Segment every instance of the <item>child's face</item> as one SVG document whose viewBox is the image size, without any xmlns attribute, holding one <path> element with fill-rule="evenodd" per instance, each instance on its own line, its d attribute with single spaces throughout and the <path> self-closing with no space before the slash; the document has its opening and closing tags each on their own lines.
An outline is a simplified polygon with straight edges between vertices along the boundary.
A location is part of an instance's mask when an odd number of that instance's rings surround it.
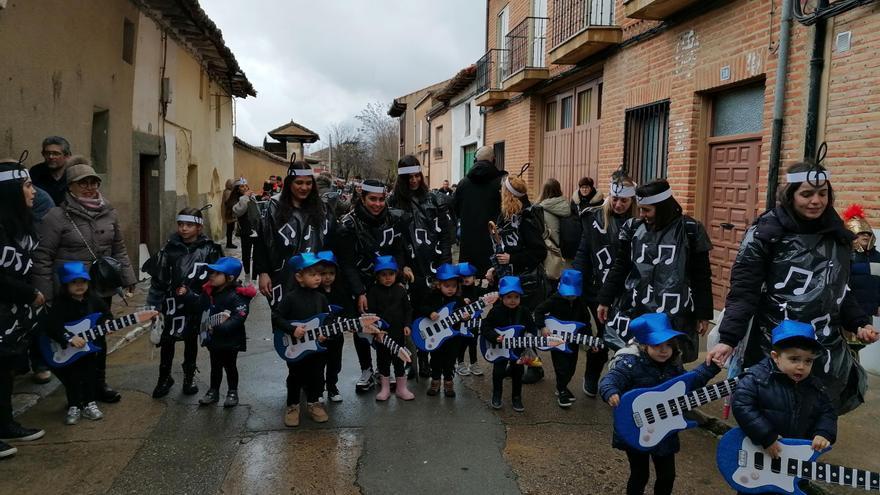
<svg viewBox="0 0 880 495">
<path fill-rule="evenodd" d="M 673 347 L 668 341 L 655 346 L 649 345 L 646 346 L 646 351 L 649 357 L 656 362 L 660 363 L 664 363 L 672 357 L 673 353 Z"/>
<path fill-rule="evenodd" d="M 803 380 L 809 376 L 816 357 L 812 351 L 806 349 L 790 348 L 779 352 L 775 351 L 771 351 L 771 357 L 781 372 L 797 383 Z"/>
<path fill-rule="evenodd" d="M 89 281 L 82 279 L 76 279 L 67 284 L 67 290 L 71 297 L 78 298 L 83 298 L 89 287 Z"/>
<path fill-rule="evenodd" d="M 188 242 L 195 239 L 201 231 L 202 226 L 195 223 L 187 222 L 177 222 L 177 232 L 184 241 Z"/>
<path fill-rule="evenodd" d="M 464 286 L 474 286 L 475 284 L 476 277 L 474 276 L 466 276 L 461 278 L 461 284 Z"/>
<path fill-rule="evenodd" d="M 211 286 L 216 287 L 221 287 L 227 283 L 227 275 L 223 273 L 219 272 L 210 272 L 208 280 Z"/>
<path fill-rule="evenodd" d="M 457 293 L 458 289 L 458 279 L 452 279 L 450 280 L 443 280 L 439 282 L 439 287 L 442 294 L 446 297 L 452 297 Z"/>
<path fill-rule="evenodd" d="M 326 289 L 330 289 L 334 283 L 336 278 L 336 267 L 332 266 L 326 266 L 323 270 L 321 275 L 322 279 L 321 283 L 322 287 Z"/>
<path fill-rule="evenodd" d="M 397 272 L 393 270 L 383 270 L 377 273 L 377 279 L 382 286 L 389 287 L 393 285 L 396 281 Z"/>
<path fill-rule="evenodd" d="M 515 292 L 511 292 L 502 296 L 502 302 L 504 306 L 510 309 L 516 309 L 520 304 L 521 298 L 520 294 Z"/>
<path fill-rule="evenodd" d="M 296 280 L 301 287 L 308 289 L 316 289 L 322 284 L 323 278 L 322 268 L 316 266 L 312 266 L 297 272 L 295 276 Z"/>
</svg>

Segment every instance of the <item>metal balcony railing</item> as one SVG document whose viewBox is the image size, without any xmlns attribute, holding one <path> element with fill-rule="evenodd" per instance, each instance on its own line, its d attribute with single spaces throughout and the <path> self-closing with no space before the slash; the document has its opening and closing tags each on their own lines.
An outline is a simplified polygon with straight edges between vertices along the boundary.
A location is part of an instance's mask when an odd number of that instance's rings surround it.
<svg viewBox="0 0 880 495">
<path fill-rule="evenodd" d="M 487 53 L 476 62 L 476 76 L 475 80 L 477 88 L 477 95 L 481 94 L 489 90 L 502 90 L 501 81 L 507 78 L 509 69 L 508 50 L 502 49 L 490 49 Z"/>
<path fill-rule="evenodd" d="M 554 4 L 555 8 L 551 21 L 552 37 L 552 48 L 555 48 L 591 26 L 613 26 L 615 22 L 615 0 L 556 0 Z"/>
<path fill-rule="evenodd" d="M 546 31 L 548 19 L 541 17 L 528 17 L 512 29 L 506 36 L 505 42 L 509 55 L 509 65 L 508 76 L 528 68 L 547 68 L 545 55 L 546 45 Z"/>
</svg>

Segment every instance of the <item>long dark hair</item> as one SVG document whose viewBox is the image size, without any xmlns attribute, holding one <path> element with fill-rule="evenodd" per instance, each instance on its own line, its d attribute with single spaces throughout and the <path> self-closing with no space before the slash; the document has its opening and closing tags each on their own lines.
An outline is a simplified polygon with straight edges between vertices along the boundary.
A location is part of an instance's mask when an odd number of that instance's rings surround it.
<svg viewBox="0 0 880 495">
<path fill-rule="evenodd" d="M 544 183 L 541 195 L 538 203 L 540 203 L 546 199 L 548 199 L 562 196 L 561 184 L 555 178 L 550 178 Z"/>
<path fill-rule="evenodd" d="M 27 236 L 35 236 L 35 232 L 32 211 L 25 201 L 23 186 L 26 179 L 14 179 L 12 180 L 0 181 L 0 223 L 8 238 L 14 240 L 19 240 Z M 19 170 L 24 172 L 24 168 L 19 162 L 5 159 L 0 161 L 0 172 L 13 171 Z"/>
<path fill-rule="evenodd" d="M 295 175 L 294 170 L 310 170 L 310 166 L 305 161 L 292 161 L 288 170 L 288 175 L 284 178 L 282 191 L 280 197 L 280 207 L 279 211 L 283 218 L 289 218 L 293 210 L 293 194 L 291 190 L 291 185 L 297 176 Z M 324 221 L 324 210 L 322 202 L 318 192 L 318 188 L 314 176 L 309 176 L 312 181 L 313 186 L 309 194 L 302 203 L 301 208 L 308 215 L 311 225 L 316 228 L 321 228 Z"/>
<path fill-rule="evenodd" d="M 420 196 L 428 193 L 428 187 L 424 179 L 424 175 L 419 172 L 422 177 L 419 189 L 414 192 L 410 191 L 409 186 L 409 174 L 397 176 L 393 190 L 393 194 L 396 198 L 397 204 L 408 202 L 414 196 Z M 421 166 L 420 162 L 414 155 L 408 154 L 400 158 L 398 162 L 398 168 L 417 166 Z"/>
<path fill-rule="evenodd" d="M 778 191 L 777 196 L 778 203 L 791 213 L 795 211 L 793 206 L 795 193 L 801 187 L 802 181 L 795 183 L 788 183 Z M 787 168 L 786 173 L 790 174 L 793 173 L 807 172 L 813 170 L 827 172 L 827 170 L 824 166 L 810 162 L 797 162 Z M 834 194 L 830 180 L 826 181 L 828 185 L 828 202 L 826 211 L 833 208 L 834 204 Z"/>
<path fill-rule="evenodd" d="M 682 208 L 674 197 L 669 198 L 654 205 L 656 209 L 654 224 L 654 230 L 661 230 L 683 214 Z M 656 195 L 671 188 L 665 179 L 655 179 L 654 181 L 637 187 L 636 190 L 637 197 L 644 197 Z"/>
</svg>

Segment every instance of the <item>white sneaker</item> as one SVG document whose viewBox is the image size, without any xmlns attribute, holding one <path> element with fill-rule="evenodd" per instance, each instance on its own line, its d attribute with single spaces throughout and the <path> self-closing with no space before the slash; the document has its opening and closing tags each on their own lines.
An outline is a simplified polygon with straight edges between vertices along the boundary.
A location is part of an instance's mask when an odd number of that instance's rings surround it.
<svg viewBox="0 0 880 495">
<path fill-rule="evenodd" d="M 71 406 L 68 410 L 65 420 L 65 425 L 74 425 L 78 423 L 82 415 L 80 408 L 75 406 Z"/>
<path fill-rule="evenodd" d="M 330 401 L 334 403 L 339 403 L 343 401 L 343 399 L 341 395 L 338 390 L 333 390 L 335 391 L 328 391 L 328 396 Z"/>
<path fill-rule="evenodd" d="M 97 404 L 94 402 L 90 402 L 85 407 L 82 412 L 82 416 L 88 419 L 96 421 L 102 419 L 104 416 L 102 412 L 98 408 Z"/>
<path fill-rule="evenodd" d="M 483 375 L 483 371 L 481 367 L 480 367 L 478 363 L 474 363 L 469 366 L 470 373 L 473 375 L 477 376 L 481 376 Z"/>
<path fill-rule="evenodd" d="M 461 376 L 467 376 L 471 374 L 471 371 L 469 366 L 463 362 L 457 366 L 457 368 L 456 372 Z"/>
<path fill-rule="evenodd" d="M 356 386 L 361 387 L 365 387 L 369 385 L 372 379 L 373 371 L 369 369 L 365 370 L 362 370 L 361 374 L 359 378 L 356 383 Z"/>
</svg>

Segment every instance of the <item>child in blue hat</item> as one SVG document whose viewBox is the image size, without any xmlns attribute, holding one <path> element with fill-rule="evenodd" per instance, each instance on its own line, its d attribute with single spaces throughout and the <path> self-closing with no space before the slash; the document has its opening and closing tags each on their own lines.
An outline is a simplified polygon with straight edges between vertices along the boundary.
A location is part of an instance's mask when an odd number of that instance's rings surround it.
<svg viewBox="0 0 880 495">
<path fill-rule="evenodd" d="M 445 262 L 436 269 L 436 281 L 432 289 L 416 303 L 416 316 L 424 316 L 434 320 L 439 318 L 437 311 L 447 304 L 454 303 L 456 308 L 466 305 L 459 292 L 459 274 L 456 266 Z M 442 376 L 445 396 L 451 398 L 456 396 L 453 384 L 456 360 L 460 343 L 458 338 L 450 338 L 439 347 L 430 353 L 431 384 L 427 392 L 428 396 L 435 396 L 439 394 Z"/>
<path fill-rule="evenodd" d="M 341 278 L 337 278 L 338 261 L 333 251 L 322 251 L 317 253 L 317 257 L 321 260 L 322 273 L 321 292 L 326 296 L 331 307 L 340 308 L 333 314 L 333 318 L 349 318 L 355 316 L 353 300 Z M 338 388 L 338 378 L 342 368 L 342 357 L 345 340 L 344 336 L 340 334 L 328 338 L 323 344 L 325 348 L 324 385 L 329 401 L 336 403 L 342 402 L 343 398 Z"/>
<path fill-rule="evenodd" d="M 754 443 L 764 448 L 769 456 L 778 459 L 781 448 L 777 438 L 802 439 L 812 440 L 812 448 L 817 451 L 824 450 L 836 440 L 837 428 L 837 416 L 833 404 L 817 378 L 811 375 L 812 367 L 823 351 L 823 346 L 816 340 L 813 325 L 790 320 L 785 320 L 772 331 L 772 350 L 770 356 L 745 371 L 741 376 L 732 399 L 732 410 L 738 424 Z"/>
<path fill-rule="evenodd" d="M 470 304 L 488 293 L 488 289 L 481 287 L 476 284 L 476 278 L 477 270 L 475 266 L 468 262 L 461 262 L 456 265 L 460 279 L 460 291 L 466 305 Z M 461 376 L 475 375 L 480 376 L 484 374 L 477 360 L 477 338 L 471 338 L 460 343 L 459 353 L 457 357 L 457 365 L 456 372 Z M 469 355 L 469 364 L 465 364 L 465 352 L 467 351 Z M 489 308 L 486 308 L 487 313 Z"/>
<path fill-rule="evenodd" d="M 399 268 L 394 256 L 378 256 L 374 264 L 377 281 L 367 292 L 368 307 L 388 324 L 387 333 L 396 343 L 403 344 L 411 332 L 412 309 L 406 289 L 397 282 Z M 380 389 L 376 396 L 376 401 L 385 401 L 390 397 L 391 373 L 392 363 L 395 379 L 395 393 L 398 398 L 406 401 L 413 400 L 415 396 L 407 387 L 407 378 L 402 360 L 393 354 L 384 346 L 378 346 L 376 350 L 377 356 L 377 365 L 380 376 Z"/>
<path fill-rule="evenodd" d="M 621 395 L 632 389 L 654 387 L 686 372 L 681 363 L 681 353 L 676 340 L 686 334 L 672 329 L 666 313 L 647 313 L 631 321 L 629 328 L 639 345 L 635 353 L 628 352 L 629 348 L 621 350 L 609 366 L 609 371 L 599 384 L 599 391 L 603 400 L 613 407 L 618 407 Z M 626 452 L 631 473 L 627 483 L 627 494 L 642 494 L 648 482 L 650 473 L 649 463 L 653 460 L 656 477 L 653 493 L 667 495 L 672 493 L 675 479 L 675 455 L 680 449 L 679 435 L 672 433 L 647 453 L 628 446 L 615 430 L 612 446 Z M 694 369 L 699 376 L 692 384 L 694 388 L 701 388 L 721 370 L 713 363 L 709 365 L 703 364 Z"/>
<path fill-rule="evenodd" d="M 94 314 L 100 315 L 94 324 L 99 325 L 111 319 L 112 315 L 108 307 L 101 298 L 91 292 L 89 288 L 91 278 L 84 263 L 80 262 L 66 262 L 57 269 L 60 283 L 59 292 L 47 314 L 41 327 L 48 337 L 64 347 L 71 346 L 83 349 L 88 343 L 81 336 L 72 336 L 64 327 Z M 92 420 L 101 420 L 103 416 L 95 401 L 98 386 L 96 353 L 89 353 L 84 355 L 69 365 L 54 368 L 53 372 L 65 387 L 68 405 L 65 424 L 74 425 L 83 417 Z"/>
<path fill-rule="evenodd" d="M 504 276 L 499 283 L 499 294 L 502 304 L 495 304 L 481 324 L 481 336 L 491 342 L 495 342 L 498 336 L 494 329 L 514 325 L 523 325 L 525 333 L 536 334 L 536 328 L 534 320 L 528 309 L 521 305 L 523 292 L 519 278 L 514 276 Z M 502 405 L 503 379 L 507 376 L 512 377 L 512 409 L 517 412 L 524 412 L 524 406 L 522 400 L 522 379 L 525 366 L 512 361 L 501 360 L 494 363 L 492 376 L 493 388 L 491 406 L 495 409 L 500 409 Z M 521 349 L 516 353 L 521 355 Z"/>
<path fill-rule="evenodd" d="M 561 321 L 578 322 L 585 325 L 579 332 L 589 334 L 590 330 L 590 314 L 586 303 L 582 297 L 582 289 L 583 283 L 581 271 L 573 269 L 567 269 L 562 272 L 557 290 L 550 297 L 538 304 L 534 313 L 535 322 L 545 336 L 551 334 L 545 323 L 546 317 L 553 317 Z M 558 406 L 562 408 L 570 407 L 575 398 L 572 392 L 568 389 L 568 385 L 575 372 L 579 353 L 577 344 L 567 344 L 574 352 L 570 353 L 558 352 L 550 352 L 556 377 L 556 393 Z"/>
</svg>

